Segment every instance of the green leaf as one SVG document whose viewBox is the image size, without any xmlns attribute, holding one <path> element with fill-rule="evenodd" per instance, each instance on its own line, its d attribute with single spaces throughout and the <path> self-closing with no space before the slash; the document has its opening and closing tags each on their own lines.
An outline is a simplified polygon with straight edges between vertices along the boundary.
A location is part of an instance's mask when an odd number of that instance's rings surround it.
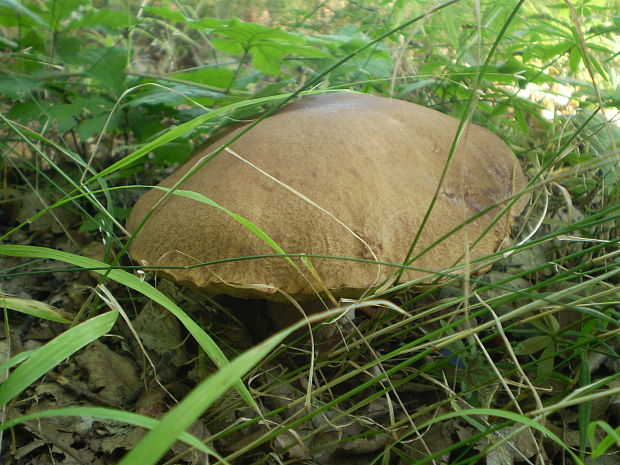
<svg viewBox="0 0 620 465">
<path fill-rule="evenodd" d="M 544 383 L 548 381 L 552 374 L 555 366 L 554 362 L 555 360 L 556 346 L 554 342 L 550 341 L 544 349 L 536 366 L 537 370 L 537 374 L 536 383 Z"/>
<path fill-rule="evenodd" d="M 211 41 L 212 45 L 217 49 L 231 54 L 242 54 L 244 50 L 243 45 L 238 42 L 232 40 L 220 38 L 213 38 Z"/>
<path fill-rule="evenodd" d="M 547 335 L 540 335 L 531 337 L 521 342 L 516 346 L 514 350 L 517 355 L 530 355 L 538 352 L 544 350 L 547 346 L 553 342 L 552 338 Z"/>
<path fill-rule="evenodd" d="M 180 12 L 166 7 L 161 7 L 147 6 L 143 8 L 145 11 L 153 16 L 161 16 L 159 17 L 172 21 L 170 22 L 186 23 L 187 19 Z"/>
<path fill-rule="evenodd" d="M 609 79 L 607 75 L 607 73 L 603 68 L 599 62 L 595 57 L 591 55 L 590 57 L 590 61 L 600 76 L 606 81 L 610 80 Z"/>
<path fill-rule="evenodd" d="M 188 20 L 187 24 L 192 28 L 197 29 L 213 29 L 226 24 L 227 21 L 215 18 L 210 17 L 206 17 L 198 20 Z"/>
<path fill-rule="evenodd" d="M 0 43 L 3 47 L 10 48 L 14 50 L 16 50 L 19 48 L 19 44 L 13 40 L 9 39 L 5 37 L 0 37 Z M 2 10 L 0 10 L 0 15 L 2 15 Z M 1 20 L 0 24 L 2 24 Z"/>
<path fill-rule="evenodd" d="M 30 91 L 38 88 L 42 86 L 42 80 L 27 76 L 20 76 L 13 74 L 0 73 L 0 85 L 1 93 L 6 96 L 14 99 L 18 99 L 27 95 Z"/>
<path fill-rule="evenodd" d="M 325 51 L 313 46 L 306 45 L 288 42 L 286 43 L 276 43 L 272 42 L 262 43 L 252 45 L 255 47 L 266 47 L 278 50 L 287 54 L 294 54 L 305 57 L 319 58 L 330 57 L 333 56 Z"/>
<path fill-rule="evenodd" d="M 431 86 L 437 83 L 437 79 L 417 79 L 419 80 L 414 80 L 410 83 L 402 87 L 399 91 L 398 97 L 403 97 L 412 92 L 416 90 L 423 89 Z"/>
<path fill-rule="evenodd" d="M 49 115 L 53 122 L 57 130 L 61 133 L 67 132 L 78 124 L 78 117 L 82 111 L 81 107 L 71 104 L 56 104 L 49 109 Z"/>
<path fill-rule="evenodd" d="M 618 448 L 620 445 L 620 426 L 614 428 L 604 421 L 599 420 L 593 422 L 588 425 L 587 432 L 588 437 L 592 450 L 592 458 L 596 459 L 606 453 L 608 449 L 615 444 Z M 599 443 L 597 440 L 596 433 L 597 427 L 601 428 L 606 434 Z"/>
<path fill-rule="evenodd" d="M 0 24 L 9 25 L 16 25 L 26 17 L 30 19 L 34 23 L 44 27 L 49 27 L 48 23 L 38 14 L 32 11 L 23 5 L 21 1 L 13 0 L 0 0 Z M 9 11 L 1 11 L 6 8 Z"/>
<path fill-rule="evenodd" d="M 71 103 L 80 107 L 80 108 L 89 112 L 93 115 L 98 115 L 104 112 L 107 113 L 113 109 L 114 103 L 109 100 L 101 95 L 92 94 L 84 97 L 80 96 L 72 99 Z"/>
<path fill-rule="evenodd" d="M 39 301 L 1 295 L 0 298 L 0 308 L 6 308 L 14 310 L 39 318 L 62 323 L 71 323 L 71 321 L 64 318 L 58 310 L 52 306 Z"/>
<path fill-rule="evenodd" d="M 142 92 L 138 97 L 131 99 L 128 105 L 134 107 L 138 107 L 144 105 L 170 105 L 175 106 L 184 103 L 188 103 L 187 98 L 194 98 L 204 97 L 217 99 L 222 97 L 222 93 L 202 87 L 194 85 L 178 83 L 166 85 L 166 88 L 156 87 L 152 87 Z"/>
<path fill-rule="evenodd" d="M 80 65 L 84 64 L 84 43 L 82 39 L 73 35 L 62 35 L 58 37 L 56 44 L 56 54 L 65 61 L 73 65 Z"/>
<path fill-rule="evenodd" d="M 110 115 L 103 113 L 94 117 L 85 119 L 80 123 L 78 124 L 77 129 L 79 135 L 82 140 L 86 140 L 87 138 L 99 135 L 104 128 L 108 130 L 115 128 L 119 120 L 118 114 L 113 114 L 106 128 L 105 125 Z"/>
<path fill-rule="evenodd" d="M 570 52 L 569 57 L 569 65 L 572 72 L 575 73 L 577 72 L 582 59 L 581 50 L 577 47 L 573 47 Z"/>
<path fill-rule="evenodd" d="M 190 121 L 181 124 L 171 129 L 154 140 L 146 144 L 139 149 L 122 159 L 104 169 L 87 181 L 88 184 L 126 167 L 137 161 L 156 148 L 164 144 L 172 141 L 188 133 L 200 125 L 221 115 L 234 110 L 253 106 L 285 98 L 287 94 L 278 95 L 242 101 L 231 104 L 225 107 L 219 108 L 199 116 Z"/>
<path fill-rule="evenodd" d="M 570 41 L 566 41 L 553 45 L 546 46 L 540 45 L 536 46 L 535 49 L 539 58 L 546 60 L 562 55 L 568 51 L 571 47 L 575 46 L 574 42 Z"/>
<path fill-rule="evenodd" d="M 182 140 L 178 139 L 174 141 L 157 148 L 153 152 L 155 165 L 159 167 L 163 167 L 185 162 L 192 154 L 194 147 L 192 143 L 188 140 Z"/>
<path fill-rule="evenodd" d="M 28 358 L 39 349 L 33 349 L 31 350 L 27 350 L 19 353 L 12 357 L 0 366 L 0 375 L 7 371 L 16 366 Z M 5 423 L 0 424 L 0 430 L 1 430 Z"/>
<path fill-rule="evenodd" d="M 32 353 L 29 358 L 21 363 L 0 386 L 0 407 L 5 405 L 35 381 L 75 352 L 110 331 L 117 319 L 118 311 L 111 311 L 90 319 L 66 331 Z"/>
<path fill-rule="evenodd" d="M 233 18 L 227 24 L 217 27 L 213 32 L 235 40 L 241 44 L 250 45 L 254 43 L 270 41 L 276 43 L 305 43 L 305 39 L 301 36 L 287 32 L 278 28 L 269 27 L 253 23 L 249 23 L 242 21 L 237 18 Z"/>
<path fill-rule="evenodd" d="M 127 50 L 117 47 L 110 47 L 99 51 L 92 51 L 95 60 L 93 65 L 87 70 L 87 74 L 100 83 L 102 88 L 109 88 L 115 90 L 118 94 L 122 93 L 125 88 L 124 84 L 126 77 L 125 70 L 127 62 Z"/>
<path fill-rule="evenodd" d="M 87 3 L 87 0 L 57 0 L 49 3 L 51 3 L 49 8 L 50 14 L 53 18 L 55 22 L 65 18 L 75 11 L 81 6 Z"/>
<path fill-rule="evenodd" d="M 255 68 L 267 74 L 278 75 L 285 55 L 290 54 L 296 54 L 308 57 L 325 57 L 330 55 L 317 47 L 307 45 L 307 41 L 304 36 L 288 32 L 278 28 L 269 27 L 257 24 L 243 22 L 235 17 L 227 23 L 214 28 L 213 33 L 226 37 L 212 39 L 212 44 L 218 49 L 233 54 L 241 54 L 248 49 L 252 54 L 252 62 Z"/>
<path fill-rule="evenodd" d="M 393 64 L 389 54 L 379 51 L 375 51 L 367 55 L 363 53 L 358 55 L 349 61 L 349 65 L 353 66 L 356 71 L 363 71 L 367 73 L 372 77 L 385 78 L 389 78 L 393 68 Z"/>
<path fill-rule="evenodd" d="M 257 47 L 252 47 L 252 63 L 255 68 L 266 74 L 276 75 L 280 75 L 280 69 L 285 52 L 272 47 L 265 46 L 261 47 L 255 46 Z"/>
<path fill-rule="evenodd" d="M 9 119 L 18 121 L 24 124 L 34 120 L 37 120 L 46 114 L 47 110 L 41 104 L 30 101 L 22 103 L 18 103 L 12 106 L 7 115 Z"/>
<path fill-rule="evenodd" d="M 109 8 L 89 11 L 81 18 L 70 23 L 69 28 L 74 28 L 84 27 L 93 28 L 99 26 L 103 26 L 103 29 L 111 31 L 132 27 L 138 23 L 138 19 L 134 15 L 129 15 L 126 10 L 117 10 Z"/>
<path fill-rule="evenodd" d="M 234 73 L 228 69 L 222 68 L 204 68 L 199 70 L 172 74 L 171 77 L 187 81 L 199 83 L 206 85 L 225 89 L 229 87 L 234 77 Z"/>
<path fill-rule="evenodd" d="M 513 107 L 514 111 L 514 115 L 520 130 L 521 130 L 523 134 L 527 134 L 528 132 L 528 124 L 526 119 L 525 114 L 521 109 L 520 107 L 516 106 Z"/>
</svg>

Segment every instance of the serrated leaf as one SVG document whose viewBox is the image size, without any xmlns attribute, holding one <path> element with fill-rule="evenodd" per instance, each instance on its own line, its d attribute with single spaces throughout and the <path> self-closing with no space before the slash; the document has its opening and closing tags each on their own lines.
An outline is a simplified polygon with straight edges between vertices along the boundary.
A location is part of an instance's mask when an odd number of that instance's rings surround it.
<svg viewBox="0 0 620 465">
<path fill-rule="evenodd" d="M 195 82 L 210 86 L 222 88 L 227 88 L 231 83 L 234 77 L 234 73 L 228 69 L 222 68 L 205 68 L 200 70 L 188 72 L 176 73 L 172 74 L 172 77 L 186 81 Z"/>
<path fill-rule="evenodd" d="M 271 47 L 261 46 L 263 47 L 252 47 L 252 63 L 255 68 L 266 74 L 276 75 L 280 74 L 280 69 L 285 52 Z"/>
<path fill-rule="evenodd" d="M 127 50 L 117 47 L 110 47 L 100 51 L 92 66 L 86 70 L 88 75 L 100 83 L 103 88 L 111 88 L 120 94 L 125 89 L 124 84 L 126 77 L 125 69 L 127 62 Z"/>
<path fill-rule="evenodd" d="M 305 43 L 305 39 L 301 36 L 287 32 L 281 29 L 261 25 L 242 21 L 237 18 L 232 18 L 228 24 L 220 26 L 214 29 L 215 33 L 228 37 L 242 44 L 250 44 L 265 41 L 271 41 L 277 43 L 281 43 L 285 42 L 292 43 Z"/>
<path fill-rule="evenodd" d="M 87 97 L 82 97 L 80 96 L 72 99 L 72 104 L 76 105 L 83 109 L 88 111 L 93 115 L 97 115 L 103 112 L 107 112 L 112 110 L 115 104 L 101 95 L 90 95 Z"/>
<path fill-rule="evenodd" d="M 88 118 L 78 124 L 77 129 L 79 135 L 82 140 L 85 140 L 101 133 L 103 129 L 109 130 L 115 128 L 118 121 L 118 117 L 116 114 L 111 117 L 107 126 L 105 126 L 109 116 L 106 112 L 90 118 Z"/>
<path fill-rule="evenodd" d="M 211 41 L 212 45 L 217 49 L 228 53 L 235 54 L 242 54 L 244 49 L 242 45 L 239 42 L 228 39 L 218 38 L 213 38 Z"/>
<path fill-rule="evenodd" d="M 58 56 L 70 64 L 79 65 L 84 64 L 83 41 L 81 38 L 71 35 L 63 36 L 58 37 L 55 51 Z"/>
<path fill-rule="evenodd" d="M 188 21 L 183 14 L 178 11 L 165 7 L 145 6 L 143 10 L 154 16 L 159 16 L 162 18 L 167 19 L 173 22 L 185 23 Z"/>
<path fill-rule="evenodd" d="M 77 118 L 82 111 L 81 107 L 73 104 L 56 104 L 51 107 L 48 112 L 57 130 L 61 133 L 67 132 L 78 124 Z"/>
<path fill-rule="evenodd" d="M 65 18 L 75 11 L 81 6 L 87 3 L 87 0 L 63 0 L 54 2 L 53 7 L 50 7 L 51 16 L 54 18 L 53 22 L 57 22 L 59 19 L 63 19 Z"/>
<path fill-rule="evenodd" d="M 178 83 L 172 85 L 167 85 L 168 88 L 156 87 L 151 87 L 129 102 L 128 105 L 132 107 L 137 107 L 143 105 L 178 105 L 182 103 L 188 103 L 186 98 L 193 98 L 206 97 L 218 99 L 222 97 L 222 93 L 193 85 L 186 85 Z"/>
<path fill-rule="evenodd" d="M 363 70 L 373 77 L 382 78 L 389 78 L 393 68 L 393 63 L 390 56 L 382 52 L 374 52 L 371 54 L 361 54 L 348 61 L 349 63 L 359 70 Z"/>
<path fill-rule="evenodd" d="M 187 25 L 195 29 L 213 29 L 226 23 L 227 21 L 219 19 L 210 17 L 206 17 L 198 20 L 188 20 Z"/>
<path fill-rule="evenodd" d="M 72 21 L 69 26 L 69 28 L 90 27 L 102 26 L 107 29 L 112 30 L 126 28 L 136 25 L 139 20 L 132 15 L 128 15 L 128 12 L 124 10 L 109 9 L 100 9 L 89 11 L 80 19 Z"/>
<path fill-rule="evenodd" d="M 47 112 L 47 109 L 41 106 L 41 104 L 30 101 L 25 102 L 16 104 L 11 107 L 7 114 L 8 118 L 14 120 L 24 123 L 37 119 Z"/>
</svg>

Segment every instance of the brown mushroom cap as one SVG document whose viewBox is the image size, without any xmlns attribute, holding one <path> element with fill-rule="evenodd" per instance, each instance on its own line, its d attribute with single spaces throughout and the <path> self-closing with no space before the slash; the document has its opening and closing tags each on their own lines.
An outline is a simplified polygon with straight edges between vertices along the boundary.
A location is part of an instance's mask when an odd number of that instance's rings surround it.
<svg viewBox="0 0 620 465">
<path fill-rule="evenodd" d="M 342 92 L 306 97 L 263 121 L 231 145 L 232 153 L 224 150 L 181 186 L 183 190 L 198 192 L 260 227 L 286 252 L 369 259 L 398 264 L 402 263 L 433 197 L 459 124 L 458 119 L 409 102 L 361 94 Z M 267 244 L 223 211 L 187 197 L 172 195 L 160 205 L 129 248 L 134 260 L 154 266 L 182 266 L 231 258 L 276 253 Z M 525 185 L 525 178 L 512 151 L 496 134 L 472 124 L 463 136 L 431 214 L 413 254 L 419 253 L 446 233 L 490 205 L 509 198 Z M 220 293 L 242 296 L 273 295 L 274 289 L 246 289 L 253 284 L 268 285 L 296 296 L 310 296 L 323 287 L 299 258 L 297 270 L 281 257 L 230 262 L 192 268 L 162 271 L 177 281 Z M 394 274 L 396 268 L 380 264 L 321 258 L 309 259 L 325 287 L 339 295 L 356 296 Z M 444 270 L 454 265 L 500 211 L 496 208 L 462 228 L 410 265 L 427 270 Z M 493 252 L 508 235 L 513 216 L 520 213 L 526 202 L 525 196 L 468 252 L 471 260 Z M 138 201 L 127 223 L 132 232 L 165 192 L 153 188 Z M 217 147 L 205 148 L 159 185 L 171 188 L 194 164 Z M 405 280 L 419 279 L 429 273 L 409 270 L 402 275 Z M 217 143 L 218 147 L 237 133 L 238 129 Z"/>
</svg>

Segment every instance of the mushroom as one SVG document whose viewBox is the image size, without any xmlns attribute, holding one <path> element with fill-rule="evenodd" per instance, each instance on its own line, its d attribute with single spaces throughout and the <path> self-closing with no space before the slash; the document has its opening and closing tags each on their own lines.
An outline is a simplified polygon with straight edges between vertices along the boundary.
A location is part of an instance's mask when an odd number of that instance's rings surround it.
<svg viewBox="0 0 620 465">
<path fill-rule="evenodd" d="M 394 275 L 397 269 L 384 263 L 402 264 L 436 191 L 459 124 L 458 119 L 410 102 L 356 93 L 336 92 L 305 97 L 262 121 L 185 181 L 179 189 L 197 192 L 256 225 L 289 254 L 308 254 L 307 261 L 295 256 L 291 262 L 281 257 L 222 262 L 196 267 L 165 269 L 241 257 L 275 254 L 274 249 L 224 211 L 186 196 L 172 195 L 159 205 L 130 246 L 131 257 L 141 263 L 163 268 L 160 272 L 180 283 L 205 289 L 208 293 L 281 300 L 278 289 L 300 300 L 326 290 L 336 296 L 356 297 Z M 417 255 L 459 225 L 491 206 L 507 201 L 522 189 L 526 182 L 515 155 L 500 138 L 482 127 L 471 124 L 463 134 L 413 254 Z M 495 251 L 509 234 L 513 218 L 521 212 L 527 201 L 523 195 L 507 214 L 490 227 L 500 209 L 496 207 L 473 220 L 414 261 L 402 275 L 401 280 L 434 279 L 432 272 L 449 269 L 465 256 L 472 261 Z M 128 231 L 133 231 L 165 192 L 153 188 L 137 202 L 128 220 Z M 214 150 L 212 145 L 200 152 L 159 185 L 170 188 L 202 158 Z M 224 144 L 242 129 L 237 129 L 216 143 Z M 359 261 L 326 257 L 350 257 Z"/>
</svg>

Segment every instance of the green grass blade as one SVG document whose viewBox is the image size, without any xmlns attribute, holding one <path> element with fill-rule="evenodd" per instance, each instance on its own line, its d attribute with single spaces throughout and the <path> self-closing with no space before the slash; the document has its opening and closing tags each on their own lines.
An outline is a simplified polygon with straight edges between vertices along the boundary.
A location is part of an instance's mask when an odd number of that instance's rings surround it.
<svg viewBox="0 0 620 465">
<path fill-rule="evenodd" d="M 25 360 L 33 354 L 37 349 L 32 349 L 34 350 L 29 350 L 21 352 L 7 360 L 6 362 L 0 365 L 0 375 L 6 371 L 16 366 Z"/>
<path fill-rule="evenodd" d="M 252 233 L 258 237 L 275 251 L 280 254 L 287 255 L 285 251 L 265 232 L 259 227 L 245 218 L 233 212 L 222 206 L 205 196 L 196 192 L 178 189 L 173 192 L 176 195 L 192 199 L 206 204 L 222 211 L 233 218 Z M 293 261 L 287 256 L 282 257 L 291 265 L 296 268 L 297 268 Z M 170 193 L 171 189 L 159 186 L 153 186 L 156 188 Z"/>
<path fill-rule="evenodd" d="M 0 406 L 3 406 L 63 360 L 81 348 L 105 334 L 113 327 L 118 316 L 118 311 L 110 311 L 86 321 L 64 332 L 31 354 L 29 358 L 19 365 L 0 386 Z"/>
<path fill-rule="evenodd" d="M 184 431 L 214 402 L 232 386 L 235 380 L 243 376 L 252 369 L 272 350 L 293 332 L 307 323 L 303 321 L 274 335 L 238 356 L 227 365 L 203 381 L 195 388 L 173 409 L 162 418 L 158 426 L 148 433 L 121 461 L 118 465 L 132 465 L 137 464 L 144 465 L 155 464 L 166 452 L 180 434 Z"/>
<path fill-rule="evenodd" d="M 620 426 L 615 429 L 605 422 L 600 420 L 592 422 L 588 427 L 587 431 L 593 458 L 597 458 L 606 453 L 609 448 L 616 444 L 616 446 L 620 447 Z M 601 428 L 606 434 L 599 443 L 597 442 L 596 433 L 596 429 L 597 427 Z"/>
<path fill-rule="evenodd" d="M 153 150 L 184 135 L 190 131 L 210 120 L 228 112 L 239 109 L 263 104 L 268 102 L 280 100 L 287 98 L 291 94 L 282 94 L 278 95 L 246 100 L 234 103 L 221 108 L 215 109 L 186 122 L 174 127 L 154 140 L 146 144 L 140 148 L 87 180 L 85 184 L 90 184 L 94 181 L 113 173 L 135 162 L 146 155 Z"/>
<path fill-rule="evenodd" d="M 479 416 L 503 418 L 525 426 L 541 432 L 547 437 L 559 445 L 570 454 L 577 465 L 584 465 L 584 463 L 561 438 L 536 420 L 520 414 L 513 412 L 498 409 L 486 408 L 472 408 L 448 413 L 431 419 L 419 425 L 417 430 L 422 430 L 433 424 L 454 418 L 460 418 L 468 416 Z M 430 461 L 433 457 L 429 457 L 418 463 L 421 465 Z M 492 445 L 488 447 L 493 447 L 493 443 Z"/>
<path fill-rule="evenodd" d="M 108 266 L 104 263 L 93 259 L 57 250 L 42 247 L 19 245 L 0 245 L 0 254 L 11 256 L 48 259 L 52 259 L 72 264 L 82 268 L 98 268 L 93 271 L 103 275 L 107 273 L 109 278 L 144 295 L 163 306 L 178 318 L 218 367 L 222 367 L 228 363 L 226 356 L 212 339 L 200 326 L 169 298 L 149 284 L 140 280 L 137 276 L 121 270 L 108 270 Z M 259 408 L 239 378 L 234 386 L 246 402 L 255 409 Z"/>
<path fill-rule="evenodd" d="M 48 304 L 34 300 L 5 296 L 0 296 L 0 307 L 14 310 L 39 318 L 61 323 L 70 323 L 72 322 L 62 317 L 58 311 Z"/>
</svg>

